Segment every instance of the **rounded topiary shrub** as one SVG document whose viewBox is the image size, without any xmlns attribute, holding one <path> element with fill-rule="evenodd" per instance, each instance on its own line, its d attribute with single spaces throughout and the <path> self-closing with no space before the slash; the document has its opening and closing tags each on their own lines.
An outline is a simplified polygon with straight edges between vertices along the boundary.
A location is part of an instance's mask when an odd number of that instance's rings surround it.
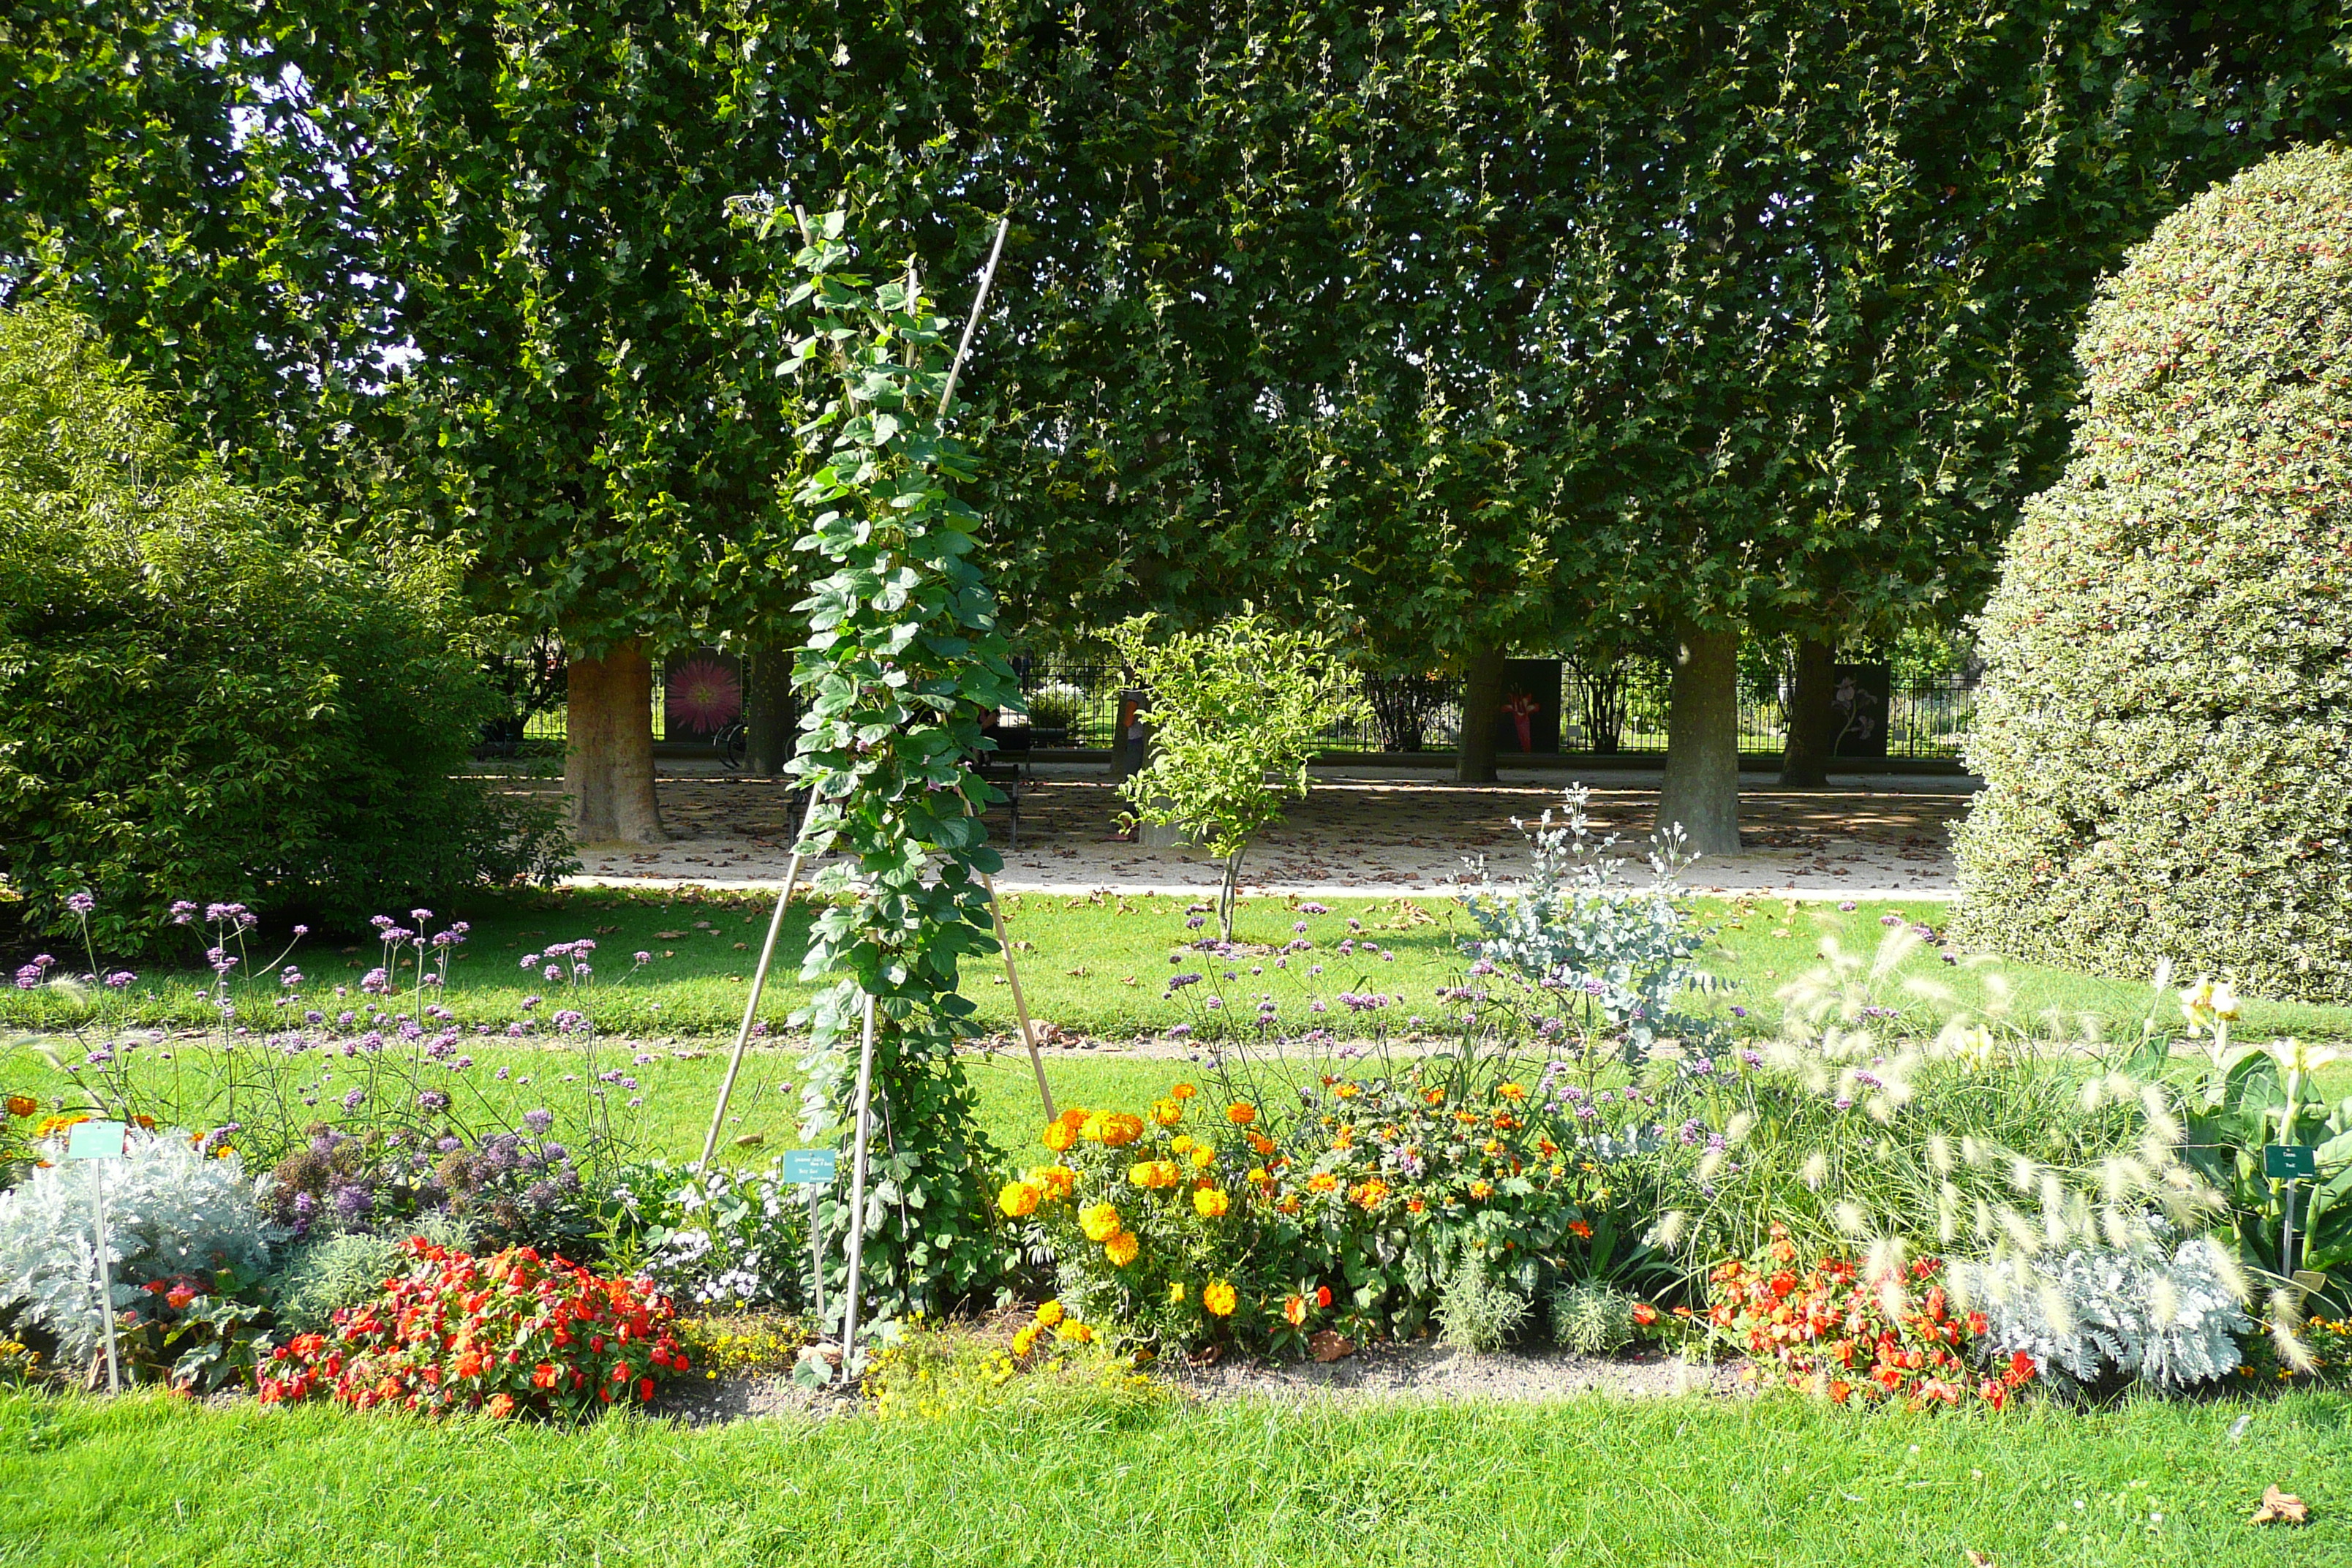
<svg viewBox="0 0 2352 1568">
<path fill-rule="evenodd" d="M 2011 955 L 2144 976 L 2162 956 L 2187 969 L 2234 973 L 2242 987 L 2282 997 L 2352 1002 L 2352 153 L 2318 147 L 2280 156 L 2200 196 L 2167 220 L 2102 289 L 2078 348 L 2088 385 L 2075 450 L 2063 479 L 2028 507 L 1979 628 L 1987 671 L 1967 754 L 1987 784 L 1955 837 L 1963 893 L 1954 926 L 1972 944 Z"/>
<path fill-rule="evenodd" d="M 174 900 L 299 910 L 350 922 L 459 887 L 553 872 L 563 852 L 551 813 L 509 804 L 463 775 L 490 698 L 449 565 L 420 553 L 354 554 L 319 536 L 302 510 L 240 486 L 179 442 L 151 394 L 105 355 L 89 325 L 63 310 L 39 307 L 0 313 L 0 873 L 21 900 L 16 916 L 37 932 L 70 931 L 81 892 L 95 898 L 89 928 L 102 951 L 127 954 L 171 936 Z"/>
</svg>

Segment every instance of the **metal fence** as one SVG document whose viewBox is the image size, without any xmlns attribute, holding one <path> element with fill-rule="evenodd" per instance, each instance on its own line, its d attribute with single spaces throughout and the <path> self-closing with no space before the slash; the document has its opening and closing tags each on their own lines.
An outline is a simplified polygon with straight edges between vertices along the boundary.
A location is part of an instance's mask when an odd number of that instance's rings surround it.
<svg viewBox="0 0 2352 1568">
<path fill-rule="evenodd" d="M 1563 663 L 1559 694 L 1562 753 L 1662 756 L 1665 749 L 1668 687 L 1664 669 L 1630 664 L 1591 672 L 1571 663 Z M 1372 676 L 1360 678 L 1367 709 L 1362 717 L 1325 732 L 1331 751 L 1368 752 L 1450 752 L 1459 744 L 1461 681 L 1440 677 Z M 1114 743 L 1120 692 L 1134 683 L 1119 665 L 1024 659 L 1016 667 L 1039 746 L 1105 751 Z M 1887 756 L 1922 760 L 1956 759 L 1974 703 L 1975 687 L 1956 675 L 1894 684 L 1888 695 Z M 1785 696 L 1742 689 L 1738 706 L 1740 750 L 1750 754 L 1779 752 L 1786 740 Z M 531 714 L 523 731 L 526 741 L 562 743 L 566 733 L 561 705 Z M 653 738 L 668 740 L 664 687 L 657 670 L 651 698 Z"/>
</svg>

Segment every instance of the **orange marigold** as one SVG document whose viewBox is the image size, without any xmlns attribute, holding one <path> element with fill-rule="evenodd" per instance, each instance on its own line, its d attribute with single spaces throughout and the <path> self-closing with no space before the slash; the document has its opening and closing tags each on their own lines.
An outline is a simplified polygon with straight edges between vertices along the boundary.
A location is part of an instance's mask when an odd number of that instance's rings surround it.
<svg viewBox="0 0 2352 1568">
<path fill-rule="evenodd" d="M 1204 1310 L 1215 1317 L 1229 1317 L 1237 1306 L 1237 1293 L 1231 1284 L 1223 1280 L 1213 1280 L 1202 1290 L 1202 1303 Z"/>
<path fill-rule="evenodd" d="M 1226 1115 L 1229 1121 L 1237 1126 L 1251 1126 L 1257 1119 L 1258 1113 L 1255 1107 L 1246 1102 L 1235 1102 L 1227 1107 Z"/>
</svg>

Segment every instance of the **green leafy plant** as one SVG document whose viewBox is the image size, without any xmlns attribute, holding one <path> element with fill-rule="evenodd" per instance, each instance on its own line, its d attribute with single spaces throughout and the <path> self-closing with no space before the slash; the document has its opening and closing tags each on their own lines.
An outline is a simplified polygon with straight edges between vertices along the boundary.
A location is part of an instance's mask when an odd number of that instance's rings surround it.
<svg viewBox="0 0 2352 1568">
<path fill-rule="evenodd" d="M 2321 1310 L 2340 1316 L 2352 1312 L 2352 1096 L 2332 1105 L 2315 1089 L 2317 1070 L 2336 1060 L 2340 1053 L 2291 1039 L 2231 1051 L 2222 1021 L 2215 1065 L 2202 1101 L 2189 1111 L 2186 1154 L 2189 1164 L 2225 1196 L 2237 1261 L 2275 1292 L 2292 1289 L 2291 1277 L 2300 1274 Z M 2263 1149 L 2272 1143 L 2310 1152 L 2317 1175 L 2296 1182 L 2293 1255 L 2285 1255 L 2288 1182 L 2266 1173 Z M 2292 1325 L 2288 1303 L 2273 1297 L 2270 1315 Z"/>
<path fill-rule="evenodd" d="M 387 1279 L 404 1271 L 408 1262 L 402 1238 L 356 1230 L 321 1236 L 290 1247 L 274 1279 L 274 1314 L 279 1326 L 290 1332 L 323 1331 L 331 1327 L 336 1311 L 358 1306 L 379 1292 Z M 426 1213 L 400 1228 L 451 1250 L 466 1250 L 470 1245 L 470 1228 L 446 1215 Z"/>
<path fill-rule="evenodd" d="M 1435 1309 L 1442 1337 L 1446 1342 L 1465 1350 L 1486 1353 L 1500 1350 L 1520 1332 L 1531 1313 L 1531 1302 L 1507 1281 L 1495 1278 L 1479 1258 L 1464 1256 L 1447 1275 Z"/>
<path fill-rule="evenodd" d="M 108 358 L 87 322 L 48 306 L 0 312 L 0 707 L 11 715 L 0 752 L 0 866 L 24 897 L 17 913 L 36 931 L 73 930 L 78 899 L 97 899 L 89 931 L 102 952 L 136 952 L 174 936 L 171 905 L 179 899 L 306 910 L 355 925 L 375 908 L 486 882 L 549 881 L 572 864 L 550 813 L 491 793 L 467 773 L 471 745 L 490 704 L 454 556 L 424 549 L 364 556 L 322 543 L 317 518 L 233 479 L 172 432 L 163 404 Z"/>
<path fill-rule="evenodd" d="M 839 857 L 814 883 L 828 904 L 814 924 L 803 977 L 833 980 L 793 1020 L 813 1031 L 803 1130 L 813 1138 L 837 1131 L 854 1117 L 852 1068 L 869 1006 L 876 1034 L 877 1172 L 863 1215 L 847 1216 L 836 1193 L 829 1230 L 863 1226 L 866 1289 L 882 1316 L 947 1307 L 994 1283 L 1003 1258 L 986 1211 L 992 1152 L 974 1124 L 975 1097 L 954 1050 L 972 1027 L 972 1005 L 957 991 L 960 962 L 996 951 L 982 876 L 1002 867 L 980 819 L 995 793 L 970 766 L 983 746 L 981 718 L 1021 702 L 990 591 L 973 557 L 979 517 L 949 490 L 972 468 L 937 410 L 946 390 L 942 327 L 911 277 L 872 286 L 852 268 L 844 214 L 833 213 L 807 235 L 790 302 L 810 326 L 794 349 L 803 374 L 826 378 L 831 395 L 797 435 L 828 451 L 796 496 L 812 520 L 798 545 L 832 567 L 803 604 L 810 632 L 793 675 L 804 708 L 795 773 L 816 790 L 820 803 L 802 847 Z M 827 1290 L 835 1311 L 846 1293 Z"/>
<path fill-rule="evenodd" d="M 1232 617 L 1202 632 L 1160 632 L 1152 616 L 1131 619 L 1113 630 L 1110 640 L 1150 690 L 1145 715 L 1152 730 L 1152 756 L 1121 788 L 1141 822 L 1177 826 L 1226 863 L 1216 910 L 1223 936 L 1230 941 L 1243 858 L 1252 838 L 1280 818 L 1285 798 L 1304 795 L 1308 786 L 1307 764 L 1331 727 L 1368 710 L 1352 672 L 1336 654 L 1332 637 L 1313 629 L 1285 629 L 1265 615 L 1253 613 Z"/>
<path fill-rule="evenodd" d="M 1605 1286 L 1570 1284 L 1557 1288 L 1549 1297 L 1550 1325 L 1555 1342 L 1564 1349 L 1592 1356 L 1612 1354 L 1632 1342 L 1636 1334 L 1635 1300 L 1622 1292 Z"/>
</svg>

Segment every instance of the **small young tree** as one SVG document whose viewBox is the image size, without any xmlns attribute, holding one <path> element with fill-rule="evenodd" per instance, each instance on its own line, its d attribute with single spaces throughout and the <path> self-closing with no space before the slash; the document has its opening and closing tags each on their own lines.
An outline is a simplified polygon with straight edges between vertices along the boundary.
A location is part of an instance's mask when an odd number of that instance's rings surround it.
<svg viewBox="0 0 2352 1568">
<path fill-rule="evenodd" d="M 1150 616 L 1129 620 L 1110 633 L 1113 644 L 1151 692 L 1144 716 L 1152 726 L 1154 754 L 1121 788 L 1143 823 L 1175 826 L 1225 862 L 1217 907 L 1221 933 L 1230 940 L 1242 861 L 1251 838 L 1280 818 L 1286 797 L 1303 796 L 1308 786 L 1307 763 L 1331 728 L 1365 711 L 1349 668 L 1334 655 L 1332 637 L 1315 630 L 1286 630 L 1252 612 L 1223 621 L 1202 632 L 1156 637 Z"/>
</svg>

